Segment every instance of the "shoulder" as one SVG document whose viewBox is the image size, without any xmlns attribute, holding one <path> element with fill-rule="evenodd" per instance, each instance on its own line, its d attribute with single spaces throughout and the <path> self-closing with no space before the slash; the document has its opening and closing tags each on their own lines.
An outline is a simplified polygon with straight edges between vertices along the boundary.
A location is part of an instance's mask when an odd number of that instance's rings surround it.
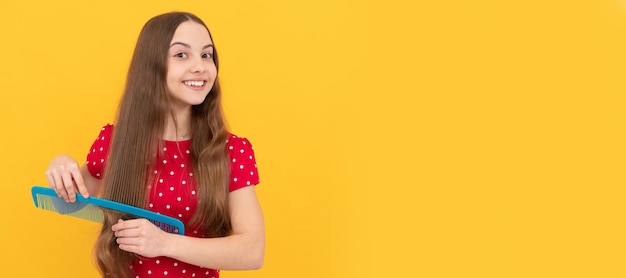
<svg viewBox="0 0 626 278">
<path fill-rule="evenodd" d="M 228 138 L 226 142 L 226 146 L 229 152 L 234 151 L 238 151 L 242 153 L 246 151 L 248 149 L 252 150 L 252 145 L 248 139 L 244 137 L 241 137 L 231 133 L 230 132 Z"/>
<path fill-rule="evenodd" d="M 113 124 L 107 124 L 102 127 L 97 136 L 94 140 L 91 147 L 90 152 L 91 156 L 98 154 L 101 151 L 104 156 L 106 156 L 111 140 L 113 129 Z M 94 159 L 92 156 L 90 159 Z"/>
<path fill-rule="evenodd" d="M 105 167 L 111 140 L 112 135 L 113 125 L 109 124 L 105 124 L 101 129 L 98 135 L 95 139 L 91 146 L 90 150 L 87 155 L 86 160 L 88 170 L 92 176 L 98 179 L 102 178 L 104 167 Z"/>
<path fill-rule="evenodd" d="M 113 131 L 113 124 L 109 123 L 108 123 L 102 127 L 100 133 L 100 135 L 111 135 Z"/>
<path fill-rule="evenodd" d="M 98 144 L 99 143 L 106 143 L 107 146 L 112 136 L 113 129 L 113 125 L 109 123 L 103 126 L 102 126 L 99 132 L 97 137 L 96 137 L 94 142 L 94 146 Z"/>
<path fill-rule="evenodd" d="M 255 185 L 259 183 L 259 177 L 253 148 L 251 143 L 247 138 L 239 136 L 233 134 L 229 134 L 229 137 L 226 143 L 227 150 L 230 162 L 230 184 L 229 188 L 230 192 L 237 190 L 237 189 L 252 185 Z"/>
</svg>

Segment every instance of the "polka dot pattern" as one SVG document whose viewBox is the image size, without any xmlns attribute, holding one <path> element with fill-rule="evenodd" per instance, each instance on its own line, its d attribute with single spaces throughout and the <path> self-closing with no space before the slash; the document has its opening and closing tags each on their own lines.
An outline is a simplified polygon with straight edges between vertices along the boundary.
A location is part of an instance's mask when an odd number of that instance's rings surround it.
<svg viewBox="0 0 626 278">
<path fill-rule="evenodd" d="M 191 140 L 185 141 L 163 141 L 163 148 L 156 158 L 155 168 L 150 170 L 154 180 L 150 186 L 151 192 L 147 209 L 179 219 L 186 225 L 186 236 L 200 237 L 202 232 L 187 225 L 196 210 L 198 201 L 196 193 L 196 185 L 191 158 Z M 230 170 L 230 191 L 259 183 L 257 168 L 252 146 L 246 138 L 230 135 L 226 146 L 231 163 Z M 134 261 L 131 267 L 137 277 L 219 277 L 219 270 L 209 269 L 189 264 L 166 257 L 159 257 L 155 258 L 141 258 Z M 106 163 L 113 126 L 109 124 L 103 127 L 93 144 L 87 156 L 87 164 L 90 174 L 101 180 Z"/>
<path fill-rule="evenodd" d="M 258 173 L 253 148 L 251 144 L 247 139 L 233 135 L 231 135 L 227 143 L 228 154 L 231 162 L 230 169 L 230 175 L 231 179 L 230 184 L 230 192 L 250 185 L 255 185 L 259 183 Z"/>
</svg>

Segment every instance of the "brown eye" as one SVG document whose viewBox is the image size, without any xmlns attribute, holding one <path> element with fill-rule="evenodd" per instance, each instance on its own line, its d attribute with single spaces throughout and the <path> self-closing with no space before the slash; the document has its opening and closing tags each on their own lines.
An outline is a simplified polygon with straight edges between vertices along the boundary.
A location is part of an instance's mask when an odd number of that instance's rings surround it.
<svg viewBox="0 0 626 278">
<path fill-rule="evenodd" d="M 206 59 L 211 59 L 213 58 L 213 54 L 211 53 L 206 53 L 201 56 Z"/>
<path fill-rule="evenodd" d="M 188 56 L 186 55 L 188 54 L 184 53 L 180 52 L 182 53 L 178 53 L 174 55 L 175 57 L 180 58 L 185 58 Z"/>
</svg>

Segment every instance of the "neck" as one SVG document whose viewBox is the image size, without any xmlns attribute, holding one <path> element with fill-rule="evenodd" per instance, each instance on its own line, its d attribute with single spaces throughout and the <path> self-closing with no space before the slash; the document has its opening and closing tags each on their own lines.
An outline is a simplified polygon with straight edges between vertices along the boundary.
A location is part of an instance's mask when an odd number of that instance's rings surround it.
<svg viewBox="0 0 626 278">
<path fill-rule="evenodd" d="M 187 140 L 191 138 L 190 111 L 186 113 L 181 113 L 173 114 L 167 117 L 164 129 L 163 138 L 165 140 L 174 141 Z"/>
</svg>

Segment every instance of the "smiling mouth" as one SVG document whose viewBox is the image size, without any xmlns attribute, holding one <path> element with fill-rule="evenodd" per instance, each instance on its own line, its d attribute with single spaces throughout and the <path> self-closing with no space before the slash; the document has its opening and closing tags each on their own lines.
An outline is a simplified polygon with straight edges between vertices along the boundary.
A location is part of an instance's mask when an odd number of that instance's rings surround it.
<svg viewBox="0 0 626 278">
<path fill-rule="evenodd" d="M 203 87 L 206 83 L 206 81 L 183 81 L 183 85 L 184 84 L 188 86 L 195 87 Z"/>
</svg>

